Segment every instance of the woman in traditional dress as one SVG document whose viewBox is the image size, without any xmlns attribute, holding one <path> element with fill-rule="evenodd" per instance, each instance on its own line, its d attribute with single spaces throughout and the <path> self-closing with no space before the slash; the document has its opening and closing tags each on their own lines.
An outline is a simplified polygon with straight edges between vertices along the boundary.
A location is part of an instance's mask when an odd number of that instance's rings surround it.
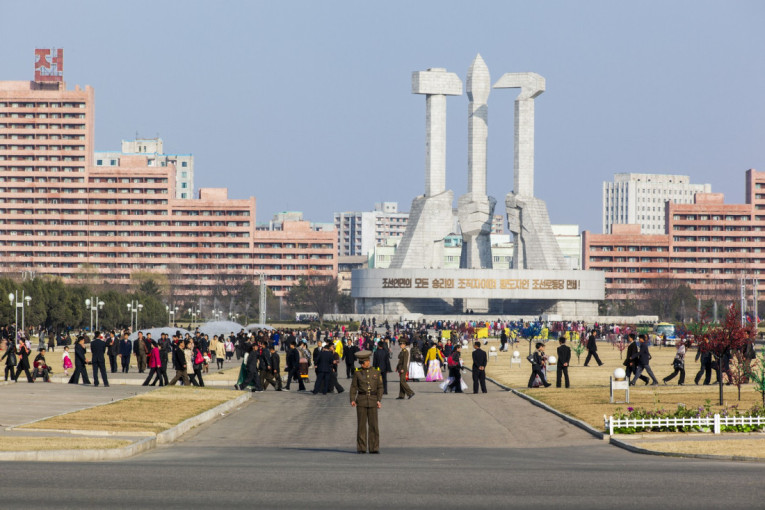
<svg viewBox="0 0 765 510">
<path fill-rule="evenodd" d="M 441 370 L 444 359 L 441 353 L 435 343 L 433 343 L 427 353 L 424 362 L 428 369 L 426 377 L 426 381 L 430 382 L 443 380 L 442 372 Z"/>
<path fill-rule="evenodd" d="M 409 366 L 408 377 L 411 380 L 417 382 L 421 379 L 425 379 L 425 374 L 423 364 L 423 357 L 420 345 L 416 342 L 412 342 L 412 346 Z"/>
</svg>

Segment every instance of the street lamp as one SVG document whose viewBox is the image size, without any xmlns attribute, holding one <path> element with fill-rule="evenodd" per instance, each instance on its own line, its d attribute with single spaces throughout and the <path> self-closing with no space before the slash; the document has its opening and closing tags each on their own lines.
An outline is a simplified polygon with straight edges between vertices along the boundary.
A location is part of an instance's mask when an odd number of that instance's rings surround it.
<svg viewBox="0 0 765 510">
<path fill-rule="evenodd" d="M 191 317 L 193 323 L 196 323 L 198 315 L 201 319 L 201 311 L 199 310 L 195 310 L 191 308 L 190 307 L 187 311 Z"/>
<path fill-rule="evenodd" d="M 22 331 L 25 331 L 25 315 L 24 310 L 25 306 L 29 306 L 30 302 L 32 298 L 29 296 L 25 296 L 25 292 L 26 291 L 22 290 L 21 295 L 21 299 L 19 299 L 19 293 L 17 289 L 14 293 L 10 293 L 8 296 L 11 306 L 14 306 L 15 310 L 16 337 L 17 337 L 14 342 L 18 341 L 18 308 L 22 308 L 22 320 L 21 327 Z M 15 300 L 15 307 L 14 305 Z"/>
<path fill-rule="evenodd" d="M 90 329 L 92 334 L 94 332 L 93 325 L 93 317 L 95 311 L 95 329 L 98 330 L 98 313 L 99 309 L 103 309 L 105 303 L 102 301 L 100 301 L 98 297 L 91 297 L 85 300 L 86 307 L 90 312 Z"/>
<path fill-rule="evenodd" d="M 135 313 L 135 327 L 133 331 L 138 331 L 138 315 L 139 311 L 143 308 L 143 304 L 139 304 L 137 300 L 132 300 L 131 303 L 127 303 L 127 307 L 131 316 L 131 328 L 133 322 L 132 317 Z"/>
<path fill-rule="evenodd" d="M 175 315 L 178 310 L 178 307 L 170 308 L 170 306 L 166 304 L 166 310 L 168 313 L 170 326 L 174 326 L 175 320 Z"/>
</svg>

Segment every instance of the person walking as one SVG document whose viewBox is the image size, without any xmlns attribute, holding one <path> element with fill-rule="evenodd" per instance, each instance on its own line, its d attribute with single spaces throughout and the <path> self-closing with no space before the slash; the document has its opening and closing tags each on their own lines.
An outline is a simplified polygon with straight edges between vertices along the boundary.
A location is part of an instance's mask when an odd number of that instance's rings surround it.
<svg viewBox="0 0 765 510">
<path fill-rule="evenodd" d="M 107 349 L 111 373 L 116 373 L 118 369 L 117 359 L 119 352 L 119 343 L 114 333 L 110 333 L 106 339 Z"/>
<path fill-rule="evenodd" d="M 9 381 L 8 380 L 9 373 L 12 381 L 16 381 L 15 374 L 15 368 L 17 364 L 17 357 L 18 359 L 17 350 L 15 344 L 12 340 L 9 340 L 7 344 L 7 348 L 0 360 L 5 359 L 5 366 L 4 373 L 5 381 Z"/>
<path fill-rule="evenodd" d="M 78 384 L 79 382 L 80 376 L 82 376 L 83 384 L 87 386 L 91 384 L 85 367 L 87 363 L 85 345 L 84 347 L 85 340 L 85 336 L 80 336 L 76 339 L 75 350 L 75 361 L 74 359 L 75 368 L 72 376 L 68 382 L 70 384 Z"/>
<path fill-rule="evenodd" d="M 379 371 L 371 367 L 370 359 L 372 352 L 364 350 L 355 354 L 362 367 L 355 371 L 350 391 L 350 405 L 357 410 L 357 453 L 363 454 L 368 450 L 370 454 L 380 454 L 379 443 L 378 410 L 382 407 L 381 402 L 383 395 L 383 383 Z"/>
<path fill-rule="evenodd" d="M 474 344 L 474 350 L 472 353 L 472 362 L 473 393 L 477 395 L 478 391 L 479 385 L 482 393 L 487 393 L 486 382 L 486 374 L 485 370 L 488 360 L 486 352 L 481 349 L 481 343 L 477 340 Z"/>
<path fill-rule="evenodd" d="M 638 358 L 639 353 L 638 350 L 638 345 L 635 341 L 636 337 L 635 333 L 628 333 L 628 345 L 626 352 L 625 359 L 623 363 L 625 367 L 625 376 L 628 382 L 637 370 Z M 641 374 L 640 379 L 647 385 L 649 380 L 647 376 Z"/>
<path fill-rule="evenodd" d="M 14 379 L 17 383 L 19 376 L 23 370 L 27 377 L 28 383 L 34 383 L 34 380 L 30 372 L 30 365 L 29 360 L 30 348 L 23 339 L 19 341 L 19 346 L 17 350 L 17 365 Z"/>
<path fill-rule="evenodd" d="M 271 358 L 271 368 L 273 376 L 273 380 L 275 381 L 275 391 L 282 391 L 282 377 L 280 371 L 280 357 L 275 347 L 272 343 L 269 347 Z"/>
<path fill-rule="evenodd" d="M 377 348 L 373 355 L 373 368 L 377 368 L 380 372 L 383 382 L 384 394 L 388 394 L 387 373 L 391 371 L 391 367 L 389 353 L 386 347 L 384 339 L 377 342 Z"/>
<path fill-rule="evenodd" d="M 169 382 L 169 385 L 175 385 L 180 379 L 184 386 L 190 386 L 190 380 L 187 372 L 188 366 L 186 360 L 185 351 L 184 347 L 185 343 L 183 340 L 179 340 L 173 351 L 172 359 L 173 363 L 173 368 L 175 369 L 176 373 L 175 377 Z"/>
<path fill-rule="evenodd" d="M 546 379 L 544 369 L 546 363 L 545 346 L 543 343 L 539 342 L 535 344 L 536 350 L 532 355 L 532 373 L 528 382 L 528 388 L 532 388 L 537 377 L 539 378 L 541 386 L 548 387 L 552 385 Z"/>
<path fill-rule="evenodd" d="M 92 360 L 91 361 L 95 388 L 99 386 L 99 378 L 98 374 L 99 370 L 102 376 L 104 387 L 109 387 L 106 368 L 106 363 L 105 356 L 107 348 L 107 345 L 101 333 L 97 331 L 94 336 L 94 338 L 91 342 L 90 347 Z"/>
<path fill-rule="evenodd" d="M 405 396 L 410 399 L 416 394 L 409 386 L 407 382 L 407 371 L 409 364 L 409 348 L 406 340 L 400 340 L 400 347 L 401 349 L 398 356 L 398 361 L 396 369 L 399 376 L 400 386 L 400 390 L 397 399 L 404 399 Z"/>
<path fill-rule="evenodd" d="M 571 348 L 565 344 L 567 339 L 565 334 L 560 336 L 559 341 L 560 345 L 557 349 L 557 354 L 558 360 L 556 374 L 556 387 L 559 388 L 561 387 L 562 378 L 565 378 L 565 388 L 570 388 L 568 369 L 571 357 Z"/>
<path fill-rule="evenodd" d="M 159 380 L 160 387 L 164 386 L 164 381 L 161 374 L 161 359 L 159 346 L 156 341 L 152 341 L 152 345 L 147 362 L 149 369 L 149 373 L 142 385 L 147 387 L 150 383 L 154 387 Z M 153 375 L 155 381 L 151 382 Z"/>
<path fill-rule="evenodd" d="M 347 379 L 352 378 L 354 369 L 355 355 L 359 350 L 358 346 L 354 345 L 354 343 L 349 339 L 346 345 L 343 350 L 342 358 L 345 362 L 346 368 L 346 375 Z"/>
<path fill-rule="evenodd" d="M 300 354 L 294 343 L 289 343 L 285 361 L 287 373 L 287 381 L 285 387 L 286 391 L 290 389 L 290 385 L 294 380 L 298 380 L 298 391 L 305 391 L 305 386 L 300 373 Z"/>
<path fill-rule="evenodd" d="M 432 344 L 426 354 L 424 364 L 427 369 L 426 378 L 426 382 L 435 382 L 443 380 L 442 369 L 442 365 L 444 361 L 444 357 L 436 344 Z"/>
<path fill-rule="evenodd" d="M 312 393 L 316 394 L 320 392 L 325 395 L 329 389 L 330 385 L 333 360 L 333 356 L 329 349 L 329 345 L 326 345 L 314 356 L 315 360 L 317 379 Z M 371 351 L 365 351 L 370 353 L 371 357 Z"/>
<path fill-rule="evenodd" d="M 214 350 L 217 367 L 218 370 L 222 370 L 224 365 L 224 361 L 226 357 L 226 349 L 225 342 L 220 339 L 215 344 L 215 348 Z"/>
<path fill-rule="evenodd" d="M 122 373 L 128 373 L 130 365 L 130 359 L 133 348 L 132 342 L 129 340 L 129 336 L 127 332 L 125 332 L 121 341 L 120 342 L 119 350 L 121 361 L 121 365 Z"/>
<path fill-rule="evenodd" d="M 672 380 L 676 375 L 680 374 L 678 385 L 684 385 L 685 375 L 684 360 L 686 352 L 686 348 L 683 341 L 679 339 L 677 342 L 677 350 L 672 365 L 674 370 L 672 374 L 662 379 L 665 386 L 668 381 Z"/>
<path fill-rule="evenodd" d="M 445 386 L 444 392 L 453 391 L 456 393 L 462 393 L 461 368 L 462 370 L 461 361 L 461 349 L 462 347 L 460 343 L 456 343 L 451 354 L 448 359 L 449 376 L 451 380 L 448 385 Z"/>
<path fill-rule="evenodd" d="M 659 384 L 657 379 L 653 373 L 649 363 L 651 358 L 649 350 L 649 345 L 647 342 L 647 338 L 645 334 L 641 334 L 639 337 L 640 344 L 638 354 L 638 363 L 636 372 L 630 384 L 634 386 L 637 380 L 645 370 L 653 381 L 652 385 L 655 386 Z"/>
<path fill-rule="evenodd" d="M 599 366 L 603 365 L 597 353 L 597 348 L 596 335 L 595 331 L 592 331 L 589 336 L 588 340 L 587 345 L 588 354 L 584 363 L 584 366 L 587 367 L 590 361 L 590 359 L 594 357 Z"/>
<path fill-rule="evenodd" d="M 711 376 L 713 368 L 712 363 L 712 353 L 707 349 L 708 339 L 704 338 L 703 343 L 698 346 L 697 353 L 695 358 L 696 362 L 700 360 L 700 368 L 695 377 L 695 384 L 698 385 L 703 374 L 704 376 L 704 380 L 703 385 L 709 385 L 711 380 Z"/>
</svg>

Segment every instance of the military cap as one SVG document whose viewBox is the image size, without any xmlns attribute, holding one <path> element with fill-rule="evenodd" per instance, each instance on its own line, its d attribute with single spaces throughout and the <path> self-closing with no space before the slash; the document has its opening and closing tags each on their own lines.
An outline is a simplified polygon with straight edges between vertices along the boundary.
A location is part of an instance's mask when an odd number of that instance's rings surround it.
<svg viewBox="0 0 765 510">
<path fill-rule="evenodd" d="M 368 350 L 363 350 L 356 353 L 355 352 L 355 356 L 359 362 L 359 363 L 363 363 L 365 361 L 369 360 L 372 354 L 372 352 Z"/>
</svg>

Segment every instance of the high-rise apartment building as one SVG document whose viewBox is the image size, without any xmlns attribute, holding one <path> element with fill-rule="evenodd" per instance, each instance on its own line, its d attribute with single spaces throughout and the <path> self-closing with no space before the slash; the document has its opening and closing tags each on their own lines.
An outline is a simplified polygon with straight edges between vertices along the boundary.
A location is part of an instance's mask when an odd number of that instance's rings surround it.
<svg viewBox="0 0 765 510">
<path fill-rule="evenodd" d="M 665 213 L 667 228 L 667 234 L 646 234 L 639 225 L 613 225 L 612 234 L 583 233 L 583 257 L 585 269 L 606 271 L 606 290 L 608 299 L 639 301 L 652 298 L 655 292 L 668 292 L 670 288 L 682 284 L 688 285 L 697 297 L 725 301 L 737 300 L 742 277 L 747 280 L 760 279 L 765 272 L 765 173 L 749 169 L 746 173 L 746 204 L 725 204 L 722 193 L 697 193 L 692 204 L 673 203 L 667 199 Z M 758 284 L 758 291 L 761 295 L 765 286 L 761 280 Z M 687 303 L 690 308 L 696 303 Z"/>
<path fill-rule="evenodd" d="M 356 212 L 343 212 L 334 214 L 334 220 L 337 231 L 337 244 L 339 256 L 366 256 L 374 249 L 377 244 L 384 244 L 388 238 L 400 238 L 406 230 L 409 214 L 398 211 L 398 202 L 393 202 L 376 203 L 374 211 Z"/>
<path fill-rule="evenodd" d="M 664 211 L 666 202 L 681 204 L 689 204 L 694 202 L 695 193 L 711 193 L 711 184 L 691 184 L 688 176 L 676 175 L 625 173 L 615 174 L 614 182 L 603 182 L 602 219 L 604 233 L 611 233 L 612 224 L 640 224 L 643 234 L 664 234 L 666 227 Z"/>
<path fill-rule="evenodd" d="M 199 198 L 176 199 L 178 160 L 157 164 L 156 155 L 161 152 L 161 144 L 132 154 L 120 153 L 114 164 L 93 166 L 94 92 L 90 87 L 67 90 L 62 75 L 60 81 L 0 81 L 0 270 L 9 273 L 25 271 L 56 275 L 71 283 L 86 278 L 102 283 L 127 285 L 135 272 L 153 272 L 166 277 L 176 295 L 227 295 L 235 285 L 266 275 L 266 284 L 280 297 L 303 276 L 331 279 L 337 275 L 336 232 L 312 228 L 308 222 L 285 220 L 277 227 L 262 231 L 255 227 L 255 199 L 231 200 L 224 189 L 199 189 Z"/>
<path fill-rule="evenodd" d="M 121 152 L 97 151 L 94 155 L 94 165 L 98 167 L 105 166 L 118 166 L 120 157 L 133 155 L 146 156 L 149 166 L 165 167 L 171 164 L 175 167 L 175 198 L 182 199 L 192 198 L 194 194 L 194 157 L 190 154 L 164 154 L 163 139 L 159 138 L 148 139 L 142 138 L 137 138 L 133 140 L 123 140 L 121 146 Z"/>
</svg>

